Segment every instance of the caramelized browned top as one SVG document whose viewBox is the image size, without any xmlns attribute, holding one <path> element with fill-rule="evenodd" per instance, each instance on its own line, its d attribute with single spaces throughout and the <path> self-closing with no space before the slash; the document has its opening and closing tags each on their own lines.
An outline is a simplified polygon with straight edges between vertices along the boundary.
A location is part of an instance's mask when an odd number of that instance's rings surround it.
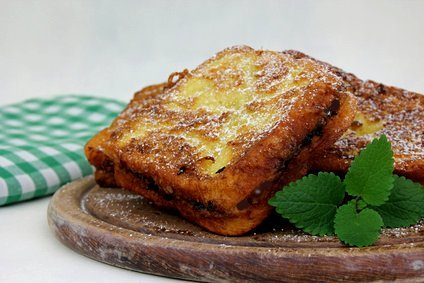
<svg viewBox="0 0 424 283">
<path fill-rule="evenodd" d="M 247 47 L 235 47 L 221 52 L 190 72 L 186 71 L 180 74 L 172 75 L 163 93 L 154 93 L 133 101 L 112 127 L 112 139 L 109 143 L 108 155 L 115 156 L 114 160 L 119 160 L 119 152 L 131 149 L 141 153 L 143 166 L 167 169 L 177 166 L 184 171 L 192 171 L 199 175 L 212 175 L 238 160 L 246 151 L 251 146 L 283 121 L 289 123 L 287 114 L 305 94 L 310 95 L 309 99 L 314 99 L 314 95 L 304 90 L 325 85 L 341 91 L 344 86 L 342 79 L 328 71 L 327 67 L 308 58 L 296 58 L 289 54 L 267 51 L 256 51 Z"/>
</svg>

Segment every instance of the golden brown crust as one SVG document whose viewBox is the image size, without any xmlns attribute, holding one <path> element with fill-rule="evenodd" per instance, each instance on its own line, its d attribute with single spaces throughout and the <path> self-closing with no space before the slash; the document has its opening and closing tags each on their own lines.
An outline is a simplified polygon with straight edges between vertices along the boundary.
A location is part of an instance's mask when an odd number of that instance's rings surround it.
<svg viewBox="0 0 424 283">
<path fill-rule="evenodd" d="M 327 67 L 309 58 L 301 58 L 288 54 L 266 51 L 256 51 L 247 47 L 238 47 L 222 51 L 193 71 L 173 74 L 167 84 L 147 88 L 138 93 L 121 115 L 106 129 L 86 145 L 86 153 L 90 162 L 99 169 L 96 179 L 105 183 L 109 182 L 137 192 L 159 205 L 176 208 L 184 216 L 213 232 L 229 235 L 239 235 L 257 226 L 271 211 L 266 201 L 279 187 L 304 175 L 307 170 L 307 163 L 312 153 L 328 147 L 345 131 L 352 121 L 354 113 L 354 99 L 346 90 L 342 78 L 328 71 Z M 112 162 L 114 166 L 104 166 Z"/>
</svg>

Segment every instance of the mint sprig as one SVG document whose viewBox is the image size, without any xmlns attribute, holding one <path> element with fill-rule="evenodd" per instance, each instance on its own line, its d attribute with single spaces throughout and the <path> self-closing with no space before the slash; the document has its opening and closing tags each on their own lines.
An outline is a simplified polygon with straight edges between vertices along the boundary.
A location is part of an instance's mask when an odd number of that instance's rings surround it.
<svg viewBox="0 0 424 283">
<path fill-rule="evenodd" d="M 375 139 L 364 149 L 360 153 L 352 162 L 348 172 L 345 177 L 344 182 L 346 186 L 346 191 L 352 196 L 357 196 L 362 198 L 367 203 L 371 205 L 379 205 L 384 203 L 388 198 L 394 182 L 393 171 L 394 165 L 393 154 L 390 143 L 384 134 L 380 139 Z"/>
<path fill-rule="evenodd" d="M 275 197 L 269 200 L 269 204 L 276 207 L 277 212 L 287 217 L 297 228 L 301 228 L 306 232 L 315 235 L 328 235 L 334 233 L 333 220 L 338 207 L 343 201 L 345 194 L 345 190 L 342 182 L 339 177 L 331 173 L 325 173 L 321 172 L 317 175 L 310 175 L 290 184 L 283 190 L 276 193 Z M 301 186 L 301 190 L 298 189 Z"/>
<path fill-rule="evenodd" d="M 361 247 L 371 245 L 377 241 L 382 227 L 406 227 L 415 223 L 424 217 L 424 188 L 419 184 L 393 174 L 393 154 L 390 143 L 383 134 L 379 139 L 374 139 L 353 161 L 343 181 L 332 173 L 325 173 L 321 172 L 316 175 L 309 175 L 289 184 L 271 198 L 268 203 L 272 206 L 276 207 L 276 211 L 286 218 L 297 227 L 312 235 L 331 235 L 335 233 L 341 241 L 348 245 Z M 343 200 L 349 202 L 343 205 Z"/>
</svg>

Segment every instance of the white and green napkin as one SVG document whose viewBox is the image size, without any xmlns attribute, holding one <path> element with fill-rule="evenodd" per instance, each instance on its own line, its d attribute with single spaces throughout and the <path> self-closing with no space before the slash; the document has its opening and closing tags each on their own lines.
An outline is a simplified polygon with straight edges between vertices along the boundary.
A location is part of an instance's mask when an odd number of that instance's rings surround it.
<svg viewBox="0 0 424 283">
<path fill-rule="evenodd" d="M 0 206 L 51 194 L 64 184 L 92 173 L 93 169 L 86 160 L 83 149 L 86 142 L 101 129 L 107 126 L 120 112 L 125 104 L 115 100 L 86 96 L 71 95 L 58 97 L 50 99 L 32 99 L 16 104 L 0 107 Z"/>
</svg>

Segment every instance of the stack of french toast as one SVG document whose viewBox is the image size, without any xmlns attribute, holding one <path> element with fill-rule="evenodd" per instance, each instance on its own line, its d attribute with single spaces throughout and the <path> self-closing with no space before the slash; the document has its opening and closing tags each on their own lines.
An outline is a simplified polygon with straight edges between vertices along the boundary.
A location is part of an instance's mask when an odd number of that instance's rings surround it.
<svg viewBox="0 0 424 283">
<path fill-rule="evenodd" d="M 223 50 L 191 71 L 186 70 L 171 75 L 166 83 L 146 87 L 137 93 L 128 105 L 109 127 L 101 131 L 88 142 L 85 149 L 89 162 L 96 167 L 95 177 L 98 184 L 105 187 L 120 187 L 138 193 L 158 206 L 173 209 L 189 220 L 212 232 L 224 235 L 241 235 L 257 227 L 273 210 L 266 202 L 282 187 L 312 171 L 331 171 L 343 176 L 351 161 L 373 138 L 385 134 L 391 143 L 395 161 L 395 173 L 424 184 L 424 153 L 423 149 L 424 117 L 424 96 L 371 81 L 362 81 L 353 75 L 296 51 L 278 52 L 252 49 L 243 45 Z"/>
</svg>

